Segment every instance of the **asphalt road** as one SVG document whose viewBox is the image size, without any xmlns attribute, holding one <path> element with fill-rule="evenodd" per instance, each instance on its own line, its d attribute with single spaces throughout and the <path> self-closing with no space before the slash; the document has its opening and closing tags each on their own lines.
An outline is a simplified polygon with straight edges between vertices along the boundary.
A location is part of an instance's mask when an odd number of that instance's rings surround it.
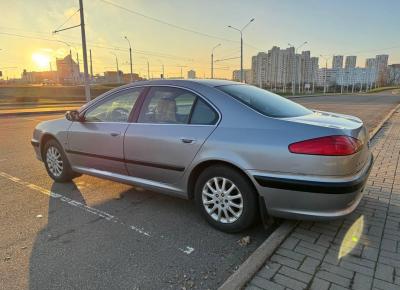
<svg viewBox="0 0 400 290">
<path fill-rule="evenodd" d="M 0 119 L 0 258 L 0 289 L 183 289 L 214 289 L 226 279 L 268 235 L 260 223 L 245 233 L 232 235 L 220 232 L 209 226 L 198 213 L 193 202 L 135 188 L 125 185 L 84 175 L 67 184 L 56 184 L 48 177 L 43 164 L 35 159 L 30 143 L 31 134 L 35 125 L 42 120 L 56 118 L 52 116 L 12 117 Z M 251 236 L 251 243 L 246 246 L 239 245 L 238 240 L 247 235 Z"/>
<path fill-rule="evenodd" d="M 43 165 L 35 159 L 30 143 L 33 128 L 40 121 L 54 118 L 60 115 L 44 116 L 37 115 L 26 117 L 0 117 L 0 289 L 183 289 L 216 289 L 269 234 L 260 224 L 244 233 L 233 235 L 223 233 L 213 229 L 202 219 L 192 202 L 88 176 L 82 176 L 67 184 L 55 184 L 47 175 Z M 294 100 L 311 108 L 356 115 L 363 119 L 371 130 L 400 100 L 400 96 L 388 95 L 368 95 L 364 96 L 341 96 L 298 98 Z M 246 246 L 239 245 L 238 240 L 249 234 L 252 242 Z"/>
<path fill-rule="evenodd" d="M 377 126 L 384 116 L 400 102 L 400 91 L 393 95 L 391 91 L 389 91 L 378 94 L 352 95 L 335 95 L 312 97 L 301 97 L 292 99 L 292 100 L 312 109 L 334 112 L 356 116 L 362 119 L 370 131 L 371 131 Z"/>
</svg>

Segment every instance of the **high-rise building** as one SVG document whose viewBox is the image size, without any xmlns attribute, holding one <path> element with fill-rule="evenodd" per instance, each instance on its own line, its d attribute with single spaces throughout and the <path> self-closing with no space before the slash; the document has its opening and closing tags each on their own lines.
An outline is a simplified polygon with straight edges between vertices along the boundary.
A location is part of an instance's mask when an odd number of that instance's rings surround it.
<svg viewBox="0 0 400 290">
<path fill-rule="evenodd" d="M 261 52 L 252 58 L 252 81 L 255 85 L 272 89 L 281 89 L 284 91 L 292 87 L 292 83 L 296 85 L 296 89 L 304 90 L 305 87 L 311 87 L 312 82 L 316 80 L 318 65 L 318 58 L 311 58 L 310 51 L 305 51 L 300 54 L 295 54 L 295 48 L 291 47 L 284 49 L 275 46 L 266 53 Z"/>
<path fill-rule="evenodd" d="M 376 65 L 376 59 L 374 58 L 367 58 L 365 62 L 365 67 L 368 68 L 374 68 Z"/>
<path fill-rule="evenodd" d="M 376 65 L 377 77 L 376 81 L 378 86 L 382 86 L 386 84 L 387 84 L 388 78 L 388 58 L 389 56 L 385 54 L 381 55 L 376 55 L 375 59 Z"/>
<path fill-rule="evenodd" d="M 261 52 L 254 56 L 252 58 L 252 69 L 251 67 L 252 73 L 252 83 L 260 87 L 266 87 L 267 81 L 267 72 L 268 54 L 263 52 Z"/>
<path fill-rule="evenodd" d="M 252 70 L 250 69 L 243 69 L 244 82 L 247 83 L 252 83 Z M 232 73 L 232 80 L 235 81 L 240 82 L 241 74 L 241 70 L 234 70 Z"/>
<path fill-rule="evenodd" d="M 389 75 L 389 79 L 388 80 L 390 84 L 396 85 L 400 85 L 400 64 L 393 64 L 388 66 Z"/>
<path fill-rule="evenodd" d="M 343 68 L 343 56 L 341 55 L 334 55 L 332 59 L 332 68 L 334 69 Z"/>
<path fill-rule="evenodd" d="M 345 67 L 346 69 L 355 68 L 356 66 L 356 61 L 357 57 L 355 56 L 346 56 L 345 63 Z"/>
<path fill-rule="evenodd" d="M 190 79 L 195 79 L 196 77 L 196 72 L 193 70 L 189 70 L 187 73 L 187 78 Z"/>
</svg>

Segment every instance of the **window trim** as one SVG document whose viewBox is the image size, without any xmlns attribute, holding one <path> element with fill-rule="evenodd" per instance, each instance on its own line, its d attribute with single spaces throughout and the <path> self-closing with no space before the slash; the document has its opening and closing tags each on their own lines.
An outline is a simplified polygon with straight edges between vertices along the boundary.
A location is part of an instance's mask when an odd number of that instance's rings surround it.
<svg viewBox="0 0 400 290">
<path fill-rule="evenodd" d="M 131 123 L 150 125 L 167 125 L 172 126 L 170 125 L 199 126 L 217 126 L 221 120 L 222 116 L 220 112 L 216 107 L 214 104 L 213 104 L 207 99 L 195 91 L 191 89 L 184 87 L 173 85 L 145 85 L 143 86 L 149 87 L 142 99 L 140 104 L 140 108 L 138 109 L 138 113 L 136 119 Z M 141 111 L 146 100 L 150 96 L 149 93 L 151 88 L 155 88 L 156 87 L 163 87 L 176 88 L 184 90 L 189 92 L 195 95 L 196 97 L 195 101 L 192 106 L 188 121 L 188 123 L 153 123 L 139 122 L 138 119 Z M 190 122 L 194 108 L 197 102 L 198 98 L 202 98 L 200 99 L 213 110 L 218 116 L 218 117 L 214 124 L 190 124 Z"/>
</svg>

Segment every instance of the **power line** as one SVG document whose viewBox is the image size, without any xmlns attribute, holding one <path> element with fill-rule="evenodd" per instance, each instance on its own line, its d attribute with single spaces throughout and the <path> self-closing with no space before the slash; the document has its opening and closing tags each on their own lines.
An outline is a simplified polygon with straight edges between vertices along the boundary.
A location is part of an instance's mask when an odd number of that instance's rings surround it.
<svg viewBox="0 0 400 290">
<path fill-rule="evenodd" d="M 168 22 L 151 16 L 146 15 L 142 13 L 123 6 L 119 4 L 106 0 L 98 0 L 100 1 L 125 11 L 142 17 L 159 23 L 165 25 L 181 30 L 188 32 L 215 39 L 217 39 L 230 42 L 236 42 L 238 41 L 217 36 L 202 32 L 187 28 Z"/>
<path fill-rule="evenodd" d="M 133 51 L 139 54 L 150 56 L 173 59 L 177 59 L 189 61 L 194 61 L 193 59 L 189 58 L 176 56 L 163 53 L 156 52 L 143 50 L 139 50 L 133 49 Z M 0 35 L 4 35 L 17 37 L 21 38 L 32 39 L 47 41 L 52 42 L 60 42 L 61 40 L 42 37 L 40 36 L 34 36 L 19 34 L 4 32 L 0 32 Z M 90 42 L 87 43 L 92 47 L 103 49 L 121 51 L 127 51 L 127 49 L 125 48 L 114 46 L 107 46 Z M 81 43 L 70 41 L 69 44 L 79 45 Z"/>
<path fill-rule="evenodd" d="M 53 31 L 57 31 L 63 26 L 74 16 L 81 10 L 79 9 L 77 9 L 71 16 L 67 18 L 68 19 Z"/>
<path fill-rule="evenodd" d="M 239 41 L 218 36 L 199 31 L 181 26 L 168 22 L 152 16 L 146 15 L 142 13 L 132 9 L 126 7 L 108 0 L 98 0 L 100 1 L 107 4 L 119 9 L 123 10 L 127 12 L 159 23 L 173 28 L 187 32 L 196 34 L 201 36 L 233 43 L 238 43 Z M 243 43 L 247 46 L 257 50 L 261 50 L 260 49 L 254 46 L 247 43 Z"/>
</svg>

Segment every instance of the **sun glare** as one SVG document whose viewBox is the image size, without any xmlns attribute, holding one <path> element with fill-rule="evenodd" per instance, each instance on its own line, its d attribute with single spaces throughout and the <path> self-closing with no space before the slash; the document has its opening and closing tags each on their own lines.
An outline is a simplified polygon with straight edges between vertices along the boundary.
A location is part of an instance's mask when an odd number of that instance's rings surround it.
<svg viewBox="0 0 400 290">
<path fill-rule="evenodd" d="M 40 53 L 33 53 L 32 55 L 32 59 L 36 65 L 38 69 L 42 69 L 47 68 L 49 67 L 50 59 L 50 58 L 48 55 Z"/>
</svg>

